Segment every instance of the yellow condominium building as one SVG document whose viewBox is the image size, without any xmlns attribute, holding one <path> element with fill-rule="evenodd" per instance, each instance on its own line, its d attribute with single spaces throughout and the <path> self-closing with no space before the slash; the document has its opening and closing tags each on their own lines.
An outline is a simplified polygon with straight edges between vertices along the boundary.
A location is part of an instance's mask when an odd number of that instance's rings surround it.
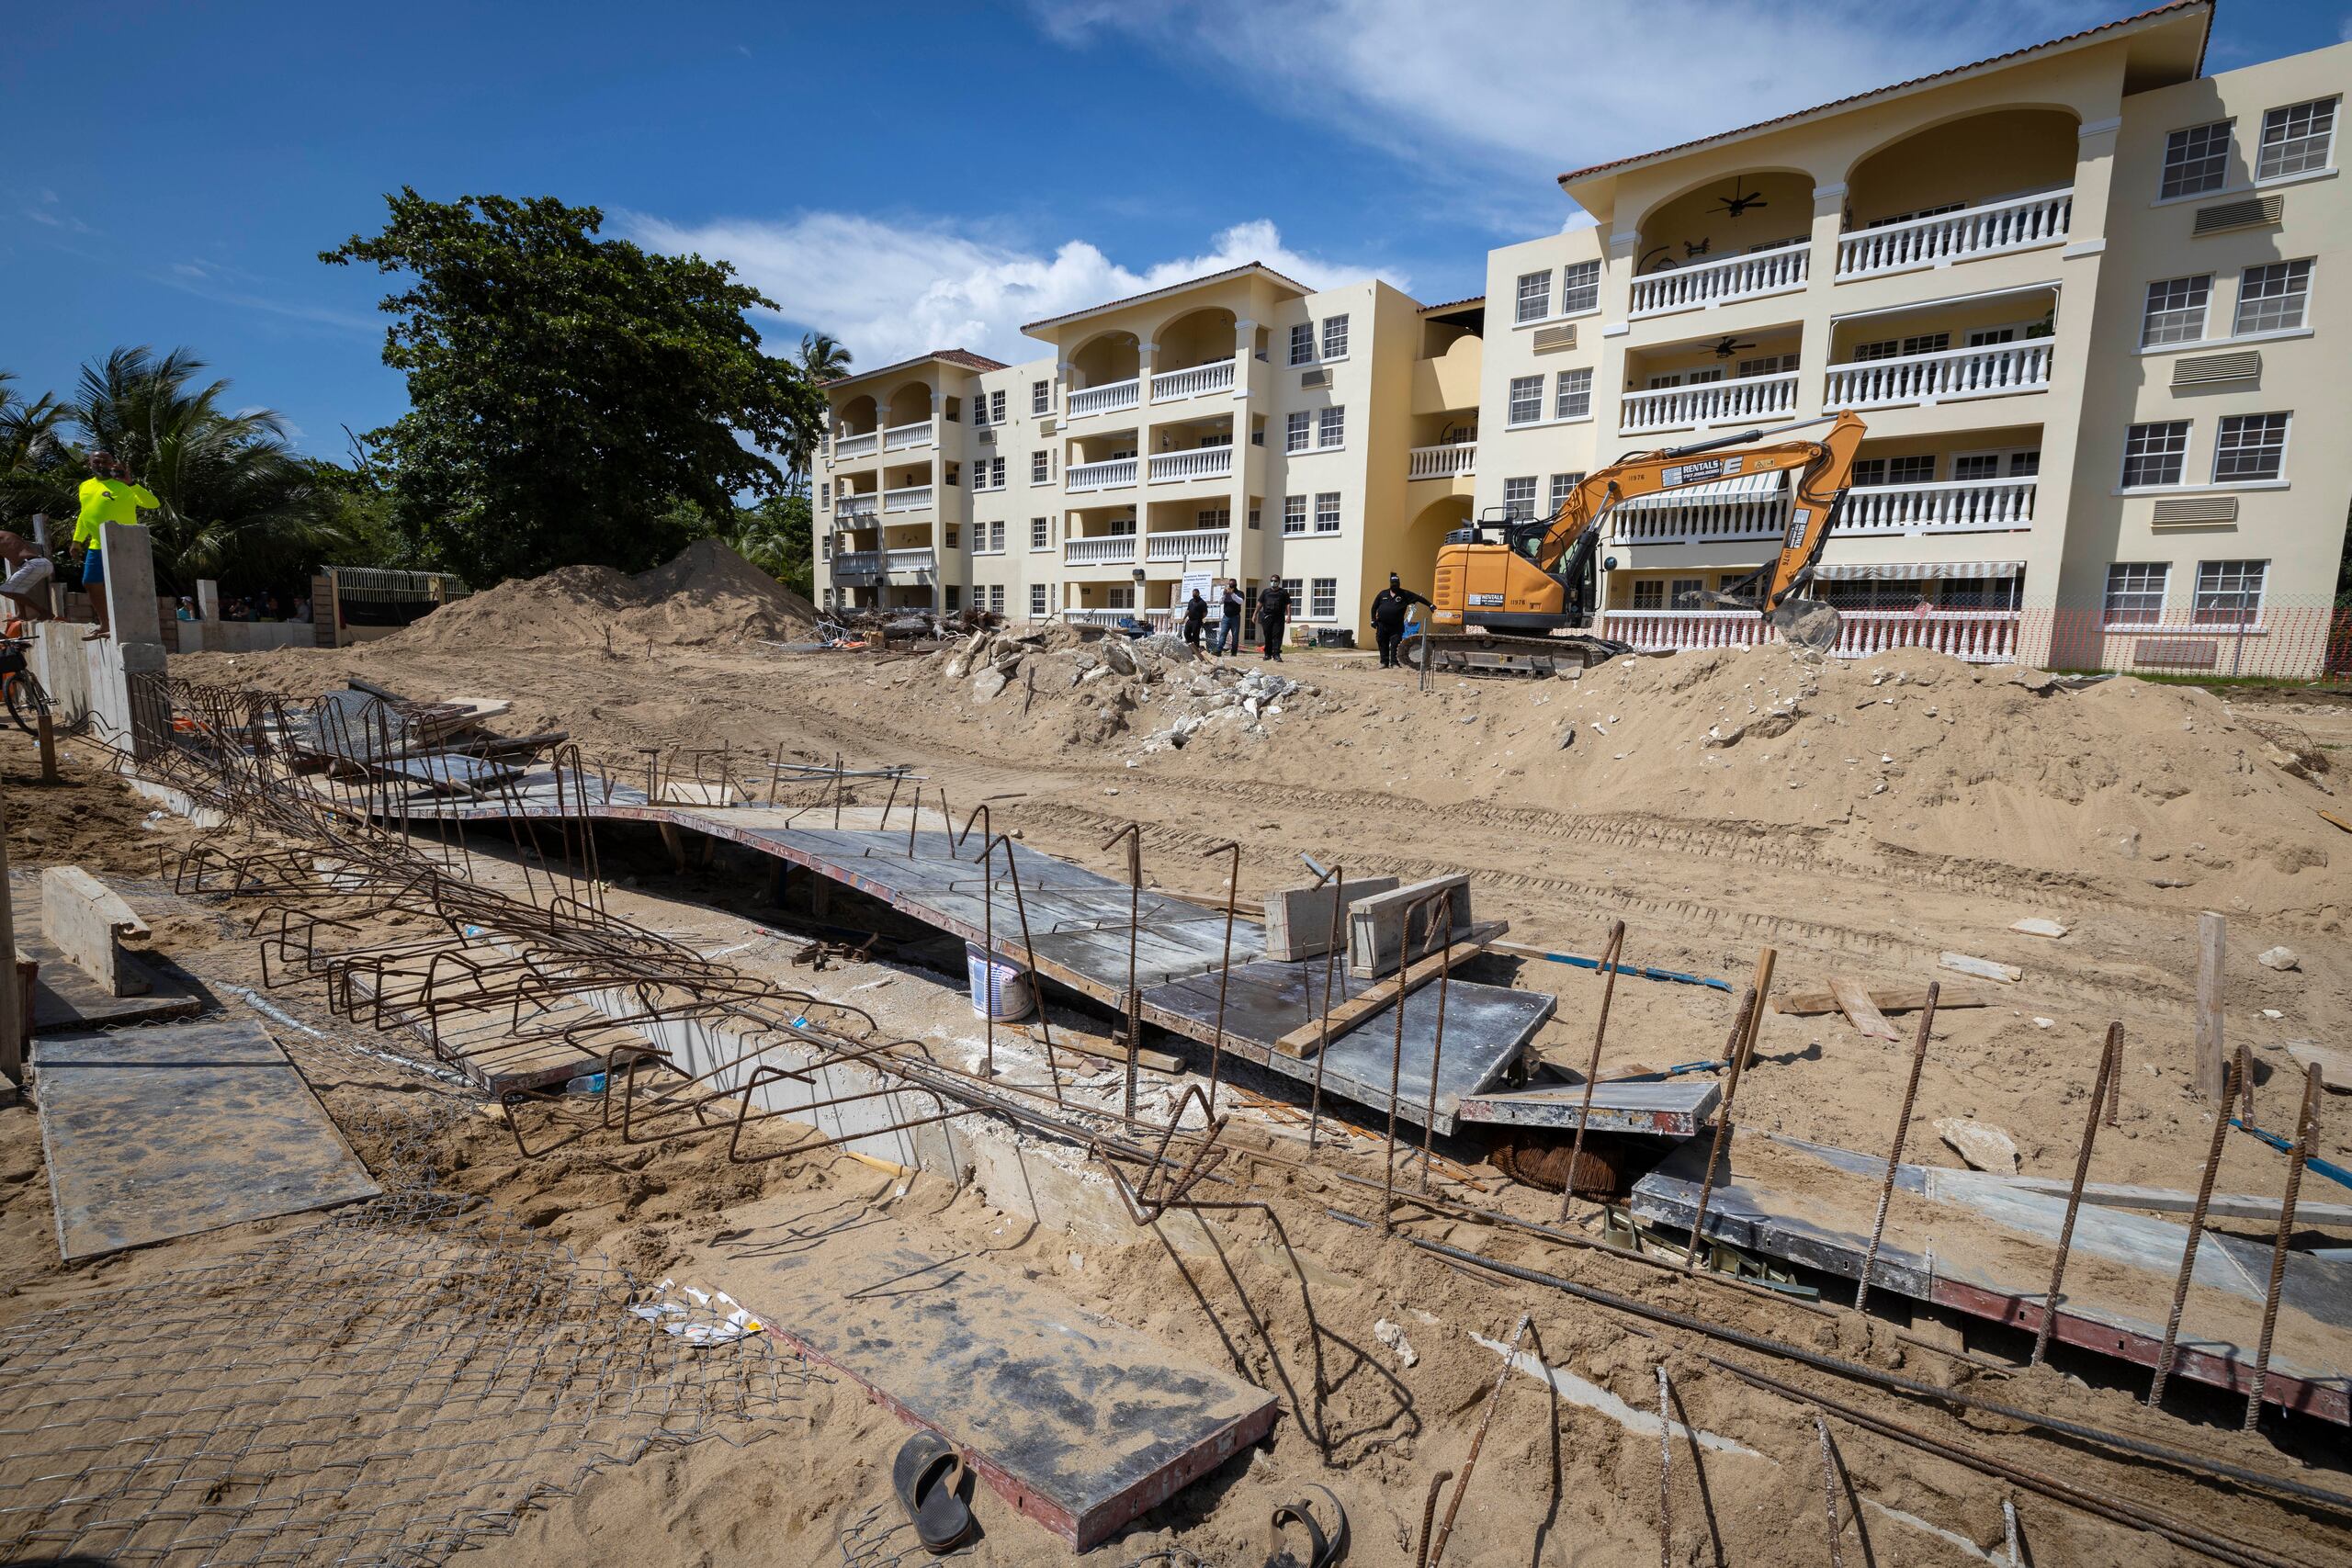
<svg viewBox="0 0 2352 1568">
<path fill-rule="evenodd" d="M 2352 660 L 2331 609 L 2352 494 L 2351 397 L 2340 370 L 2352 337 L 2352 209 L 2338 178 L 2337 125 L 2352 44 L 2205 76 L 2210 0 L 2181 0 L 2134 17 L 1777 119 L 1562 175 L 1562 187 L 1596 222 L 1489 253 L 1485 297 L 1425 308 L 1378 281 L 1317 292 L 1257 265 L 1029 325 L 1049 352 L 1017 367 L 952 350 L 831 384 L 834 430 L 820 477 L 820 588 L 829 604 L 980 606 L 1020 618 L 1159 619 L 1209 578 L 1288 581 L 1303 625 L 1367 633 L 1366 604 L 1392 569 L 1426 592 L 1437 545 L 1474 517 L 1544 515 L 1581 473 L 1623 455 L 1857 410 L 1871 430 L 1815 590 L 1845 611 L 1844 655 L 1920 643 L 1979 661 L 2303 676 Z M 1604 519 L 1601 632 L 1645 649 L 1742 645 L 1764 634 L 1757 616 L 1694 603 L 1768 558 L 1787 505 L 1778 475 L 1628 502 Z"/>
</svg>

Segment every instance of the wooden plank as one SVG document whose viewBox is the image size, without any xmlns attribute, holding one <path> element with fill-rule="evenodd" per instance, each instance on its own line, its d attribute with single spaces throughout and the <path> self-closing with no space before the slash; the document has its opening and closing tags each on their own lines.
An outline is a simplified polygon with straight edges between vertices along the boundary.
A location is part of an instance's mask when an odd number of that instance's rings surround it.
<svg viewBox="0 0 2352 1568">
<path fill-rule="evenodd" d="M 1849 1021 L 1865 1036 L 1898 1043 L 1903 1037 L 1873 1004 L 1871 995 L 1859 982 L 1849 977 L 1831 976 L 1828 980 L 1830 990 Z"/>
<path fill-rule="evenodd" d="M 2199 967 L 2193 1070 L 2195 1092 L 2210 1105 L 2219 1105 L 2226 1093 L 2225 1057 L 2223 1040 L 2222 980 L 2225 932 L 2225 918 L 2217 912 L 2206 911 L 2199 915 Z"/>
<path fill-rule="evenodd" d="M 1772 1010 L 1786 1015 L 1811 1016 L 1841 1011 L 1837 998 L 1828 990 L 1786 992 L 1773 998 Z M 1871 1003 L 1881 1014 L 1917 1011 L 1925 1007 L 1926 987 L 1870 987 L 1866 993 Z M 1993 1006 L 1994 998 L 1987 994 L 1959 987 L 1946 987 L 1939 991 L 1938 1010 Z"/>
<path fill-rule="evenodd" d="M 2005 984 L 2014 984 L 2022 978 L 2022 971 L 2016 966 L 1946 950 L 1939 954 L 1939 967 Z"/>
<path fill-rule="evenodd" d="M 2352 820 L 2334 811 L 2324 808 L 2317 808 L 2317 814 L 2324 819 L 2347 832 L 2352 832 Z"/>
<path fill-rule="evenodd" d="M 2334 1093 L 2352 1093 L 2352 1052 L 2320 1045 L 2309 1040 L 2292 1040 L 2284 1043 L 2284 1048 L 2298 1066 L 2307 1070 L 2315 1066 L 2321 1070 L 2324 1089 Z"/>
<path fill-rule="evenodd" d="M 1402 995 L 1408 995 L 1438 977 L 1442 970 L 1459 964 L 1482 953 L 1494 937 L 1508 928 L 1506 922 L 1489 922 L 1471 927 L 1467 935 L 1371 987 L 1332 1009 L 1329 1028 L 1333 1038 Z M 1293 1057 L 1311 1057 L 1319 1047 L 1325 1023 L 1321 1019 L 1295 1030 L 1274 1042 L 1274 1050 Z"/>
<path fill-rule="evenodd" d="M 1066 1050 L 1125 1066 L 1126 1051 L 1107 1039 L 1077 1031 L 1058 1023 L 1053 1029 L 1051 1039 L 1055 1052 Z M 1172 1055 L 1142 1048 L 1136 1053 L 1138 1066 L 1165 1074 L 1179 1075 L 1184 1071 L 1184 1064 Z M 1044 1037 L 1034 1024 L 1013 1026 L 1043 1048 Z"/>
</svg>

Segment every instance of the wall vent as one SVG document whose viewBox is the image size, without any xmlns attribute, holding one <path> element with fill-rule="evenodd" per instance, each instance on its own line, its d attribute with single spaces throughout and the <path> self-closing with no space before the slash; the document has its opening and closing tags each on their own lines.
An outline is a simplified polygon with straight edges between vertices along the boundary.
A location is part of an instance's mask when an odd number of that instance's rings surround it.
<svg viewBox="0 0 2352 1568">
<path fill-rule="evenodd" d="M 1302 388 L 1328 388 L 1331 383 L 1330 372 L 1325 368 L 1314 368 L 1302 371 L 1301 383 Z"/>
<path fill-rule="evenodd" d="M 2137 641 L 2133 648 L 2132 663 L 2160 668 L 2212 670 L 2218 666 L 2219 643 L 2212 641 L 2195 641 L 2180 639 L 2143 639 Z"/>
<path fill-rule="evenodd" d="M 2203 207 L 2197 210 L 2192 230 L 2193 235 L 2204 235 L 2246 228 L 2278 224 L 2281 218 L 2283 197 L 2275 194 Z"/>
<path fill-rule="evenodd" d="M 2180 388 L 2258 380 L 2263 364 L 2260 352 L 2248 350 L 2218 355 L 2185 357 L 2176 361 L 2172 387 Z"/>
<path fill-rule="evenodd" d="M 1540 329 L 1533 334 L 1532 348 L 1537 354 L 1576 348 L 1577 341 L 1577 328 L 1574 323 Z"/>
<path fill-rule="evenodd" d="M 2238 498 L 2231 495 L 2165 497 L 2155 502 L 2151 523 L 2157 527 L 2202 525 L 2234 523 L 2238 515 Z"/>
</svg>

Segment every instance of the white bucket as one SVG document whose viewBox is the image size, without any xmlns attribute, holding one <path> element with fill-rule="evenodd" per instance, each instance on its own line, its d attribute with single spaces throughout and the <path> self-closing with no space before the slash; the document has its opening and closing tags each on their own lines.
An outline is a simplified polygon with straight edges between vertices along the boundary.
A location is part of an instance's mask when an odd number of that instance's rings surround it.
<svg viewBox="0 0 2352 1568">
<path fill-rule="evenodd" d="M 1021 967 L 1004 961 L 989 962 L 979 945 L 967 942 L 968 989 L 974 1013 L 1001 1021 L 1015 1021 L 1028 1017 L 1035 1008 L 1035 998 L 1026 975 Z"/>
</svg>

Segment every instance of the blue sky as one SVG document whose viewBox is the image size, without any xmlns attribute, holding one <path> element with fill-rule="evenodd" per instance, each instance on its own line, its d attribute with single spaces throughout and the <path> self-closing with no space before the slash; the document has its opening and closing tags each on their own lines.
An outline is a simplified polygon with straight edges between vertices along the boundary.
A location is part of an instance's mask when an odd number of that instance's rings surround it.
<svg viewBox="0 0 2352 1568">
<path fill-rule="evenodd" d="M 0 178 L 0 364 L 25 390 L 68 389 L 79 364 L 119 344 L 191 346 L 234 383 L 233 402 L 281 410 L 303 448 L 327 456 L 406 406 L 400 378 L 381 367 L 378 276 L 319 264 L 315 254 L 382 222 L 382 193 L 548 195 L 605 209 L 609 232 L 732 260 L 784 310 L 756 324 L 778 352 L 809 324 L 835 332 L 865 365 L 948 344 L 1026 358 L 1018 323 L 1239 260 L 1264 259 L 1314 284 L 1378 273 L 1430 301 L 1478 291 L 1486 249 L 1557 228 L 1573 215 L 1550 175 L 2034 41 L 2126 13 L 2132 0 L 1972 0 L 1928 14 L 1872 0 L 1033 0 L 1033 4 L 540 5 L 76 4 L 18 10 L 0 73 L 17 151 Z M 2347 5 L 2224 0 L 2209 70 L 2337 42 L 2347 36 Z"/>
</svg>

